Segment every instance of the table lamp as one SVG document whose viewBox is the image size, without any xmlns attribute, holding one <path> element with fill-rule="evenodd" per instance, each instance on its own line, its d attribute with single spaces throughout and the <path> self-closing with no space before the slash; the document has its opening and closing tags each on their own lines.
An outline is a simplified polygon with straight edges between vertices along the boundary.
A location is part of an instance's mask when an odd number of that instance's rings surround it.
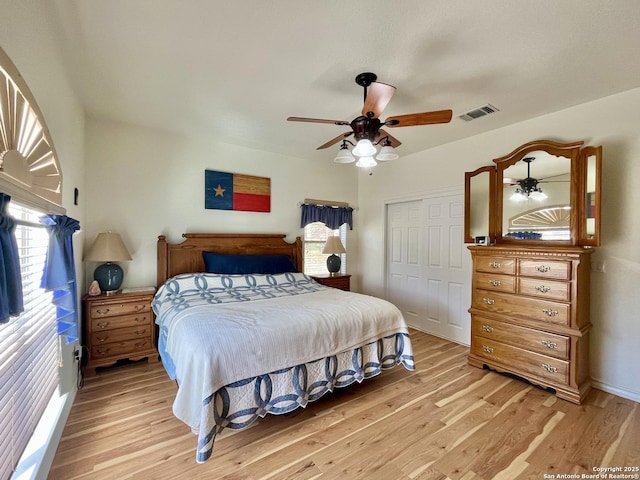
<svg viewBox="0 0 640 480">
<path fill-rule="evenodd" d="M 94 272 L 94 279 L 97 281 L 101 291 L 108 295 L 116 294 L 122 284 L 124 275 L 121 267 L 117 264 L 112 262 L 133 260 L 130 255 L 119 234 L 112 232 L 99 233 L 91 247 L 84 257 L 84 261 L 107 262 L 98 266 Z"/>
<path fill-rule="evenodd" d="M 340 254 L 347 253 L 340 240 L 339 236 L 329 236 L 322 250 L 322 254 L 331 254 L 327 259 L 327 268 L 331 276 L 335 276 L 339 273 L 341 265 L 341 258 L 337 255 Z"/>
</svg>

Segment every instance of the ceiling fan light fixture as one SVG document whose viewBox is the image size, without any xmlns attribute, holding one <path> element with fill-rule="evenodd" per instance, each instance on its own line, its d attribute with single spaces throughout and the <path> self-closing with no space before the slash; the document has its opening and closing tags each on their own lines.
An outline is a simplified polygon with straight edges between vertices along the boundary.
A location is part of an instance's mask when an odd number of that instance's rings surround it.
<svg viewBox="0 0 640 480">
<path fill-rule="evenodd" d="M 538 188 L 530 192 L 529 197 L 534 200 L 540 201 L 545 199 L 548 197 L 547 196 L 542 190 Z"/>
<path fill-rule="evenodd" d="M 353 155 L 360 157 L 372 157 L 376 152 L 376 148 L 369 139 L 363 138 L 358 141 L 352 152 Z"/>
<path fill-rule="evenodd" d="M 394 148 L 390 145 L 384 145 L 376 157 L 376 160 L 383 161 L 390 161 L 398 159 L 399 155 L 396 153 Z"/>
<path fill-rule="evenodd" d="M 370 168 L 376 166 L 377 164 L 376 160 L 371 156 L 363 156 L 358 159 L 358 160 L 356 164 L 357 167 L 366 168 Z"/>
<path fill-rule="evenodd" d="M 516 189 L 514 193 L 510 196 L 510 200 L 516 202 L 526 201 L 527 200 L 527 196 L 520 189 Z"/>
<path fill-rule="evenodd" d="M 355 160 L 354 156 L 351 153 L 346 145 L 347 144 L 343 144 L 334 160 L 335 163 L 339 163 L 344 164 L 349 163 L 353 163 Z"/>
</svg>

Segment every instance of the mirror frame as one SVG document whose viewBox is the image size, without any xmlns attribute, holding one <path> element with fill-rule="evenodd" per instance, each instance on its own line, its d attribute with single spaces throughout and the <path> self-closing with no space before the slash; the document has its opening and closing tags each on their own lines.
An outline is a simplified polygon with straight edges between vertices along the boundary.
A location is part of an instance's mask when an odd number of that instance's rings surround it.
<svg viewBox="0 0 640 480">
<path fill-rule="evenodd" d="M 587 146 L 582 149 L 580 153 L 580 164 L 581 168 L 580 175 L 580 186 L 581 186 L 579 206 L 580 223 L 579 228 L 579 244 L 586 246 L 599 246 L 601 237 L 601 223 L 602 201 L 601 187 L 602 183 L 602 146 L 595 147 Z M 588 169 L 588 160 L 590 156 L 595 156 L 595 192 L 594 190 L 596 211 L 594 218 L 595 234 L 590 239 L 587 230 L 587 225 L 588 211 L 590 207 L 587 203 Z"/>
<path fill-rule="evenodd" d="M 582 141 L 565 144 L 547 140 L 538 140 L 524 144 L 507 155 L 493 160 L 497 169 L 495 194 L 495 223 L 496 233 L 495 242 L 501 244 L 512 244 L 519 245 L 523 244 L 546 245 L 578 245 L 580 236 L 580 217 L 585 218 L 582 214 L 583 196 L 582 177 L 586 178 L 586 168 L 581 168 L 581 151 Z M 570 159 L 571 165 L 570 180 L 570 204 L 571 208 L 570 221 L 570 240 L 546 240 L 514 239 L 503 236 L 503 215 L 504 189 L 502 188 L 505 169 L 515 164 L 527 156 L 531 152 L 541 150 L 555 156 L 562 156 Z M 586 219 L 584 229 L 586 234 Z"/>
<path fill-rule="evenodd" d="M 477 169 L 472 172 L 465 172 L 465 190 L 464 221 L 464 243 L 475 243 L 475 238 L 471 236 L 471 180 L 478 175 L 485 173 L 489 173 L 489 178 L 487 208 L 489 212 L 488 217 L 487 233 L 489 238 L 488 243 L 494 243 L 496 238 L 495 225 L 495 210 L 492 206 L 496 187 L 496 168 L 493 166 L 485 166 Z"/>
</svg>

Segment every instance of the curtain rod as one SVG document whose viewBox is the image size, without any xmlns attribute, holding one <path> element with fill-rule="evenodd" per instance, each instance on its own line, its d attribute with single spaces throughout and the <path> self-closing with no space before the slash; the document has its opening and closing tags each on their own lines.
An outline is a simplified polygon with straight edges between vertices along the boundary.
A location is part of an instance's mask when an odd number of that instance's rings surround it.
<svg viewBox="0 0 640 480">
<path fill-rule="evenodd" d="M 303 202 L 299 203 L 299 205 L 306 204 L 310 204 L 327 206 L 340 207 L 349 207 L 349 204 L 345 202 L 328 201 L 324 200 L 310 199 L 305 198 Z"/>
</svg>

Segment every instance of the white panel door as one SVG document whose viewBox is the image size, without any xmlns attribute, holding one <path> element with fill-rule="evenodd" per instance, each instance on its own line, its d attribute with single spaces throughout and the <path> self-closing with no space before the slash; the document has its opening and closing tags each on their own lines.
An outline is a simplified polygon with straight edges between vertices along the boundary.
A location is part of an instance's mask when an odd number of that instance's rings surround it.
<svg viewBox="0 0 640 480">
<path fill-rule="evenodd" d="M 422 201 L 414 201 L 391 204 L 387 205 L 387 288 L 389 300 L 401 310 L 407 322 L 412 325 L 417 325 L 420 318 L 424 316 L 424 303 L 420 301 L 422 282 L 422 216 Z"/>
<path fill-rule="evenodd" d="M 470 255 L 463 242 L 463 195 L 448 195 L 407 202 L 392 203 L 387 206 L 387 289 L 390 301 L 398 306 L 409 324 L 428 333 L 468 345 L 470 341 L 470 317 L 467 311 L 470 305 Z"/>
<path fill-rule="evenodd" d="M 427 198 L 423 204 L 425 232 L 425 261 L 422 275 L 426 286 L 426 315 L 424 321 L 424 330 L 435 335 L 468 345 L 470 341 L 470 317 L 468 311 L 470 304 L 470 283 L 471 279 L 470 262 L 470 255 L 464 243 L 463 230 L 464 215 L 462 195 Z"/>
</svg>

